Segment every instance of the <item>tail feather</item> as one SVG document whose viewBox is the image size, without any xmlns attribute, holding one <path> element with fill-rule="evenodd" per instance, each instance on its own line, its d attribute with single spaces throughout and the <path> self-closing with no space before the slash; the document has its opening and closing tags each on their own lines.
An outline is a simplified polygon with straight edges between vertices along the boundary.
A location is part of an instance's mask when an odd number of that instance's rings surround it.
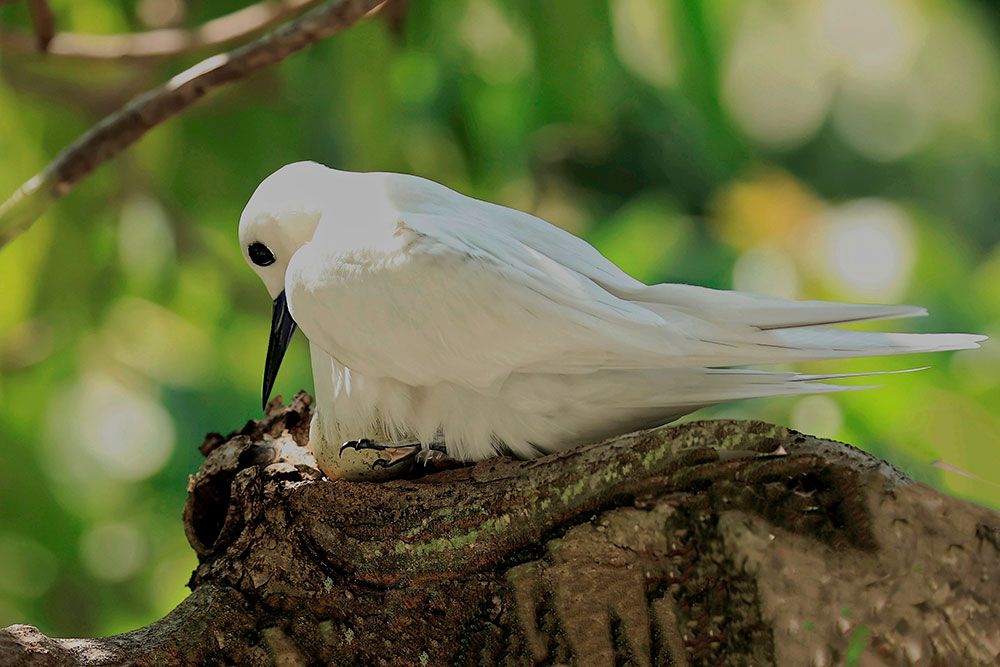
<svg viewBox="0 0 1000 667">
<path fill-rule="evenodd" d="M 642 352 L 649 356 L 635 357 L 637 369 L 646 366 L 723 368 L 737 366 L 882 356 L 973 349 L 979 348 L 984 336 L 968 334 L 931 334 L 864 332 L 826 328 L 798 328 L 767 331 L 734 329 L 730 330 L 705 329 L 688 338 L 688 349 L 684 355 L 657 350 L 649 343 Z"/>
<path fill-rule="evenodd" d="M 757 344 L 765 346 L 773 346 L 779 351 L 775 354 L 780 358 L 783 350 L 796 359 L 831 359 L 838 358 L 936 352 L 979 348 L 985 336 L 970 334 L 930 334 L 908 333 L 865 332 L 826 328 L 804 328 L 782 329 L 771 331 L 773 342 Z"/>
<path fill-rule="evenodd" d="M 705 406 L 735 400 L 780 396 L 843 392 L 874 388 L 870 385 L 839 385 L 822 381 L 903 373 L 922 369 L 817 375 L 749 369 L 666 369 L 657 371 L 613 371 L 601 373 L 595 379 L 602 388 L 617 387 L 615 392 L 606 392 L 605 396 L 615 396 L 617 400 L 604 399 L 605 406 L 617 409 L 624 408 L 638 410 L 656 409 L 666 414 L 682 413 Z M 592 397 L 580 396 L 584 400 Z"/>
<path fill-rule="evenodd" d="M 868 371 L 848 373 L 814 374 L 804 374 L 793 372 L 776 372 L 753 369 L 726 368 L 722 369 L 705 369 L 709 375 L 719 375 L 727 377 L 744 377 L 751 382 L 758 379 L 767 384 L 774 384 L 780 382 L 815 382 L 855 378 L 905 374 L 927 370 L 930 366 L 923 366 L 913 368 L 884 371 Z"/>
<path fill-rule="evenodd" d="M 762 296 L 743 292 L 719 290 L 698 286 L 679 284 L 660 284 L 629 290 L 611 290 L 617 295 L 660 314 L 667 310 L 681 310 L 702 318 L 721 323 L 739 323 L 765 330 L 824 325 L 864 321 L 927 316 L 925 308 L 906 305 L 858 304 L 822 301 L 801 301 Z"/>
</svg>

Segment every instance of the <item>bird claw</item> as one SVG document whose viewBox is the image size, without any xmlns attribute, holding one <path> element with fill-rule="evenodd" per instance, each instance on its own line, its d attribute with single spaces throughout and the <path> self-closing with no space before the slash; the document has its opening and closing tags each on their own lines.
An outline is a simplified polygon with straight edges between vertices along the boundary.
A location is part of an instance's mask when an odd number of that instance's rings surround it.
<svg viewBox="0 0 1000 667">
<path fill-rule="evenodd" d="M 370 465 L 371 470 L 383 470 L 397 467 L 402 464 L 418 461 L 423 457 L 425 461 L 434 456 L 443 455 L 445 450 L 443 443 L 434 442 L 425 447 L 418 441 L 409 441 L 394 443 L 385 443 L 364 438 L 345 442 L 338 451 L 341 457 L 346 449 L 352 449 L 358 452 L 369 450 L 381 453 Z"/>
<path fill-rule="evenodd" d="M 417 451 L 410 451 L 403 455 L 393 458 L 378 458 L 372 462 L 371 467 L 372 470 L 383 470 L 396 467 L 401 464 L 415 460 L 418 453 Z"/>
<path fill-rule="evenodd" d="M 419 447 L 419 443 L 413 444 L 407 443 L 391 444 L 374 441 L 366 438 L 353 440 L 343 443 L 339 451 L 339 455 L 342 456 L 344 451 L 349 448 L 359 452 L 364 450 L 385 451 L 390 449 Z"/>
</svg>

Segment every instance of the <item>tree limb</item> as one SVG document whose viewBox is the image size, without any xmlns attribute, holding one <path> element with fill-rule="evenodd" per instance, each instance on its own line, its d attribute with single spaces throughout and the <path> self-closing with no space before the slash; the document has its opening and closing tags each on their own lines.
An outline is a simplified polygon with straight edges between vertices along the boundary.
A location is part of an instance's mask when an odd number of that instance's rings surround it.
<svg viewBox="0 0 1000 667">
<path fill-rule="evenodd" d="M 46 51 L 55 33 L 55 18 L 47 0 L 29 0 L 28 4 L 35 31 L 35 40 L 38 51 Z M 0 43 L 2 43 L 2 35 L 0 35 Z"/>
<path fill-rule="evenodd" d="M 39 173 L 30 179 L 0 206 L 0 248 L 25 230 L 51 205 L 100 165 L 137 140 L 155 126 L 180 113 L 213 90 L 244 78 L 253 73 L 281 61 L 312 43 L 334 35 L 381 7 L 385 0 L 331 0 L 257 40 L 228 52 L 210 57 L 174 77 L 164 85 L 138 96 L 121 109 L 105 118 L 62 152 Z"/>
<path fill-rule="evenodd" d="M 203 51 L 212 50 L 238 43 L 279 24 L 318 4 L 322 0 L 265 0 L 209 21 L 194 29 L 174 28 L 154 30 L 127 34 L 92 34 L 68 32 L 50 33 L 44 47 L 35 38 L 17 30 L 0 30 L 0 51 L 10 54 L 28 54 L 44 51 L 45 55 L 83 61 L 143 61 L 158 60 Z M 45 4 L 43 0 L 31 0 L 33 7 L 35 3 Z"/>
<path fill-rule="evenodd" d="M 200 557 L 189 598 L 162 620 L 137 631 L 101 639 L 50 639 L 28 625 L 0 630 L 0 665 L 201 664 L 303 665 L 307 664 L 440 665 L 446 664 L 725 665 L 888 664 L 989 665 L 1000 660 L 1000 514 L 911 482 L 893 467 L 847 445 L 817 439 L 761 422 L 698 422 L 641 432 L 529 462 L 501 458 L 384 483 L 354 483 L 324 478 L 307 449 L 311 399 L 302 393 L 286 408 L 273 401 L 267 418 L 228 436 L 211 435 L 201 447 L 208 459 L 191 481 L 184 519 L 189 541 Z"/>
</svg>

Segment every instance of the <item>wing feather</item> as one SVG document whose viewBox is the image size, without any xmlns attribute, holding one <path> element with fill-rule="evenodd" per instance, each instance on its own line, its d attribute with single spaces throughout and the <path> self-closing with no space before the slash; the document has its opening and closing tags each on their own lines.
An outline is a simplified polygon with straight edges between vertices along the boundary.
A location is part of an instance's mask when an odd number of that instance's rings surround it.
<svg viewBox="0 0 1000 667">
<path fill-rule="evenodd" d="M 359 269 L 334 243 L 309 244 L 298 253 L 312 254 L 311 265 L 332 267 L 323 280 L 307 277 L 297 253 L 285 278 L 292 315 L 310 338 L 334 357 L 372 377 L 391 376 L 413 385 L 449 380 L 482 388 L 501 382 L 512 373 L 580 374 L 603 369 L 632 370 L 693 367 L 704 368 L 976 347 L 981 337 L 952 334 L 890 334 L 846 331 L 813 326 L 820 323 L 921 314 L 915 308 L 787 301 L 678 285 L 645 285 L 624 273 L 585 241 L 527 214 L 466 197 L 425 179 L 397 174 L 366 174 L 381 181 L 384 198 L 373 210 L 390 217 L 371 228 L 393 239 L 373 238 L 369 244 L 387 256 L 361 247 L 356 256 L 380 256 Z M 349 307 L 352 331 L 333 326 Z"/>
<path fill-rule="evenodd" d="M 810 300 L 791 300 L 683 284 L 646 285 L 627 274 L 586 241 L 531 214 L 462 195 L 432 181 L 408 175 L 386 174 L 388 195 L 402 210 L 434 216 L 454 215 L 458 208 L 469 225 L 492 228 L 504 236 L 513 236 L 524 246 L 587 278 L 611 294 L 657 312 L 667 309 L 682 310 L 714 321 L 743 324 L 763 329 L 770 329 L 923 316 L 928 313 L 923 307 L 905 305 L 858 304 Z"/>
</svg>

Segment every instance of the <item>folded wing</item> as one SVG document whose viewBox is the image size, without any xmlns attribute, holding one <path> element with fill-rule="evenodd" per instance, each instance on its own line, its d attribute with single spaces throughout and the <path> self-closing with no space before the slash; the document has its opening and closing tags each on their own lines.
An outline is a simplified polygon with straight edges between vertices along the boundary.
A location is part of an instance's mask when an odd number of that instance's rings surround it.
<svg viewBox="0 0 1000 667">
<path fill-rule="evenodd" d="M 399 223 L 394 232 L 404 240 L 405 258 L 386 270 L 386 282 L 377 288 L 387 318 L 378 330 L 378 349 L 355 336 L 350 342 L 328 336 L 332 356 L 351 355 L 374 371 L 415 385 L 445 380 L 483 387 L 494 385 L 514 373 L 582 374 L 602 370 L 640 370 L 678 368 L 717 368 L 740 365 L 976 348 L 983 337 L 963 334 L 909 334 L 848 331 L 822 326 L 842 322 L 923 315 L 922 308 L 784 300 L 683 285 L 645 285 L 627 275 L 584 241 L 533 216 L 461 195 L 428 180 L 397 174 L 371 174 L 383 179 L 387 201 Z M 291 296 L 289 301 L 310 302 L 310 309 L 323 309 L 338 300 L 320 290 Z M 298 321 L 312 341 L 324 346 L 309 329 L 320 326 Z M 325 321 L 335 321 L 338 315 L 330 311 Z"/>
</svg>

